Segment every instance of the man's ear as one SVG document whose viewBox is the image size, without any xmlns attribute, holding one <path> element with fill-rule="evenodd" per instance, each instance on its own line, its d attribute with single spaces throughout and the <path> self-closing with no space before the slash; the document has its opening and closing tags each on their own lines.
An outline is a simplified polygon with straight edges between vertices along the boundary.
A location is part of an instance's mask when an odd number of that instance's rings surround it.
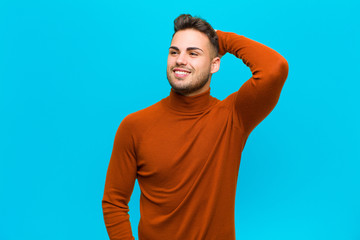
<svg viewBox="0 0 360 240">
<path fill-rule="evenodd" d="M 220 58 L 218 57 L 216 57 L 212 59 L 211 64 L 211 74 L 215 73 L 219 70 L 220 66 Z"/>
</svg>

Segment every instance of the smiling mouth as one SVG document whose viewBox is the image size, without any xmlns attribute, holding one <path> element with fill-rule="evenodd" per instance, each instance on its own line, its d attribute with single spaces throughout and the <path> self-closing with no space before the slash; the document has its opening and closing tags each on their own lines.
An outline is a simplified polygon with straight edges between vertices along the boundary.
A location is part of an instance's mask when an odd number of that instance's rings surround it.
<svg viewBox="0 0 360 240">
<path fill-rule="evenodd" d="M 176 77 L 179 78 L 183 78 L 188 76 L 191 72 L 185 70 L 179 69 L 174 69 L 173 71 Z"/>
</svg>

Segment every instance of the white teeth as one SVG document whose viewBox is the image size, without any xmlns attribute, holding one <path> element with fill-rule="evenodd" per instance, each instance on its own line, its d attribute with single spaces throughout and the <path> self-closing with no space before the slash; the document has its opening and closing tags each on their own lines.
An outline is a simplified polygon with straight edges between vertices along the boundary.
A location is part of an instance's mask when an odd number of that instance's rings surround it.
<svg viewBox="0 0 360 240">
<path fill-rule="evenodd" d="M 176 74 L 188 74 L 188 72 L 180 71 L 175 71 Z"/>
</svg>

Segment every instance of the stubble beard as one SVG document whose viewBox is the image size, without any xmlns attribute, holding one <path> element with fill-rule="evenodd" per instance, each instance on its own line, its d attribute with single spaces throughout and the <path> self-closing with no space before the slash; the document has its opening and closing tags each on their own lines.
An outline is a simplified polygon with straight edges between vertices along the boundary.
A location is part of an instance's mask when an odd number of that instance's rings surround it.
<svg viewBox="0 0 360 240">
<path fill-rule="evenodd" d="M 209 80 L 211 75 L 210 73 L 210 69 L 206 72 L 201 73 L 200 72 L 198 76 L 190 76 L 193 78 L 190 83 L 181 85 L 181 86 L 175 84 L 174 81 L 175 76 L 172 76 L 173 72 L 171 68 L 169 69 L 168 67 L 167 72 L 167 78 L 169 83 L 175 92 L 179 93 L 183 95 L 187 95 L 193 93 L 197 91 L 206 85 Z M 195 74 L 192 70 L 191 75 Z M 185 81 L 187 80 L 183 80 L 181 81 Z"/>
</svg>

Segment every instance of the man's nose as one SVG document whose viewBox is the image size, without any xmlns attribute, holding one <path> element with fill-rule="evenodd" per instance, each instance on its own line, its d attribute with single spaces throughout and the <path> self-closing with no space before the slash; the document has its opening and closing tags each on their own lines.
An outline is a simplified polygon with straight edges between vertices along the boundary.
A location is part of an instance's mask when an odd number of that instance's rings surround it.
<svg viewBox="0 0 360 240">
<path fill-rule="evenodd" d="M 177 65 L 186 65 L 187 63 L 186 55 L 182 53 L 180 54 L 179 54 L 177 59 L 176 60 Z"/>
</svg>

